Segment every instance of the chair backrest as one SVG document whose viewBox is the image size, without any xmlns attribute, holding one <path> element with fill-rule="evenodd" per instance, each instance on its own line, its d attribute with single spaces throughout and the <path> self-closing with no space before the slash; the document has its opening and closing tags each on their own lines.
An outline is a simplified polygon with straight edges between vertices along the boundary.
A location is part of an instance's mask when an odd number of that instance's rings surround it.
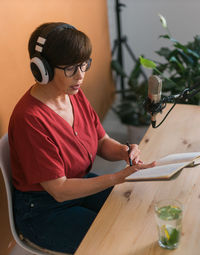
<svg viewBox="0 0 200 255">
<path fill-rule="evenodd" d="M 6 189 L 6 193 L 7 197 L 8 205 L 9 219 L 11 227 L 12 234 L 14 235 L 16 234 L 14 226 L 13 216 L 12 209 L 13 209 L 12 202 L 12 192 L 11 173 L 10 160 L 9 149 L 8 136 L 6 133 L 0 140 L 0 168 L 3 176 Z M 14 233 L 13 231 L 14 229 Z"/>
<path fill-rule="evenodd" d="M 30 247 L 24 242 L 20 239 L 18 235 L 15 227 L 13 213 L 12 194 L 12 184 L 11 175 L 10 156 L 8 139 L 8 135 L 6 133 L 0 140 L 0 168 L 4 179 L 6 190 L 8 205 L 8 209 L 10 226 L 12 234 L 17 244 L 27 251 L 38 255 L 44 255 L 48 254 L 45 252 L 41 252 L 31 247 Z"/>
</svg>

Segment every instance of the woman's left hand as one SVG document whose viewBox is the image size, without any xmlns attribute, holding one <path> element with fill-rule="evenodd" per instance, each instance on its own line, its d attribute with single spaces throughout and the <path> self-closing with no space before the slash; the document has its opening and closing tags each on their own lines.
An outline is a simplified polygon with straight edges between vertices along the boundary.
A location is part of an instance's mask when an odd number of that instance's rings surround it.
<svg viewBox="0 0 200 255">
<path fill-rule="evenodd" d="M 137 144 L 130 144 L 129 147 L 127 145 L 123 145 L 124 156 L 124 160 L 129 164 L 129 157 L 132 161 L 133 165 L 141 163 L 143 163 L 140 159 L 140 150 Z"/>
</svg>

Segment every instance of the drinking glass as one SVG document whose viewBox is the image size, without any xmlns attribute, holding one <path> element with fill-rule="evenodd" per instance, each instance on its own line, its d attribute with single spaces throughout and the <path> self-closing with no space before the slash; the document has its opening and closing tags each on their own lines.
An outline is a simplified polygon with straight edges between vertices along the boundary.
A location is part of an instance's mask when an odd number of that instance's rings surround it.
<svg viewBox="0 0 200 255">
<path fill-rule="evenodd" d="M 158 244 L 162 247 L 166 249 L 174 249 L 178 247 L 180 240 L 181 235 L 182 219 L 183 206 L 182 205 L 179 201 L 175 200 L 161 200 L 155 204 L 155 212 L 159 238 L 158 239 Z"/>
</svg>

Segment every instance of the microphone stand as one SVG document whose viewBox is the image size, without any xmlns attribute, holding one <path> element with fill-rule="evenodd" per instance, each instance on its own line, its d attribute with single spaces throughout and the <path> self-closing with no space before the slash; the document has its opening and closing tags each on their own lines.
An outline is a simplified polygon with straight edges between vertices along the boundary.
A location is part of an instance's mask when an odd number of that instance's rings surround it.
<svg viewBox="0 0 200 255">
<path fill-rule="evenodd" d="M 152 121 L 152 127 L 155 128 L 159 127 L 165 120 L 177 103 L 184 102 L 188 102 L 190 98 L 191 98 L 200 92 L 200 88 L 196 89 L 197 86 L 196 86 L 192 88 L 187 88 L 183 90 L 180 94 L 174 95 L 166 96 L 161 99 L 159 103 L 155 103 L 150 100 L 150 98 L 147 98 L 144 103 L 145 110 L 151 114 L 152 116 L 162 112 L 162 111 L 166 106 L 167 103 L 173 103 L 172 107 L 170 109 L 162 120 L 158 125 L 156 125 L 156 121 Z"/>
<path fill-rule="evenodd" d="M 117 29 L 117 39 L 114 40 L 114 44 L 112 50 L 112 57 L 117 51 L 117 59 L 123 70 L 124 68 L 124 57 L 123 52 L 124 54 L 123 48 L 122 46 L 124 45 L 132 60 L 136 63 L 138 59 L 137 58 L 131 48 L 128 43 L 128 39 L 127 37 L 122 35 L 122 31 L 121 12 L 123 7 L 125 7 L 127 6 L 119 1 L 121 0 L 115 0 L 116 21 Z M 120 76 L 120 90 L 116 90 L 116 93 L 122 92 L 121 93 L 123 99 L 126 98 L 126 93 L 124 92 L 128 91 L 125 87 L 125 83 L 124 79 L 126 79 L 122 76 L 118 74 L 117 75 L 117 79 Z M 147 80 L 147 76 L 143 70 L 141 68 L 141 74 L 143 77 L 146 82 Z"/>
</svg>

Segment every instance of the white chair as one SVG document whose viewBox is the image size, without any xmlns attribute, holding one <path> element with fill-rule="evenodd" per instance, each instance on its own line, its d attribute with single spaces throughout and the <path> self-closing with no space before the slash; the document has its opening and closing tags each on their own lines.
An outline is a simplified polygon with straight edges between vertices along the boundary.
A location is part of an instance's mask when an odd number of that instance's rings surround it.
<svg viewBox="0 0 200 255">
<path fill-rule="evenodd" d="M 42 248 L 34 244 L 28 240 L 18 235 L 15 227 L 13 214 L 12 195 L 11 171 L 10 162 L 9 145 L 8 140 L 8 136 L 6 133 L 0 140 L 0 168 L 4 179 L 6 190 L 8 205 L 9 221 L 11 230 L 13 237 L 18 245 L 22 247 L 22 248 L 30 253 L 37 255 L 50 255 L 48 254 L 55 255 L 69 255 L 71 254 L 56 252 Z"/>
</svg>

